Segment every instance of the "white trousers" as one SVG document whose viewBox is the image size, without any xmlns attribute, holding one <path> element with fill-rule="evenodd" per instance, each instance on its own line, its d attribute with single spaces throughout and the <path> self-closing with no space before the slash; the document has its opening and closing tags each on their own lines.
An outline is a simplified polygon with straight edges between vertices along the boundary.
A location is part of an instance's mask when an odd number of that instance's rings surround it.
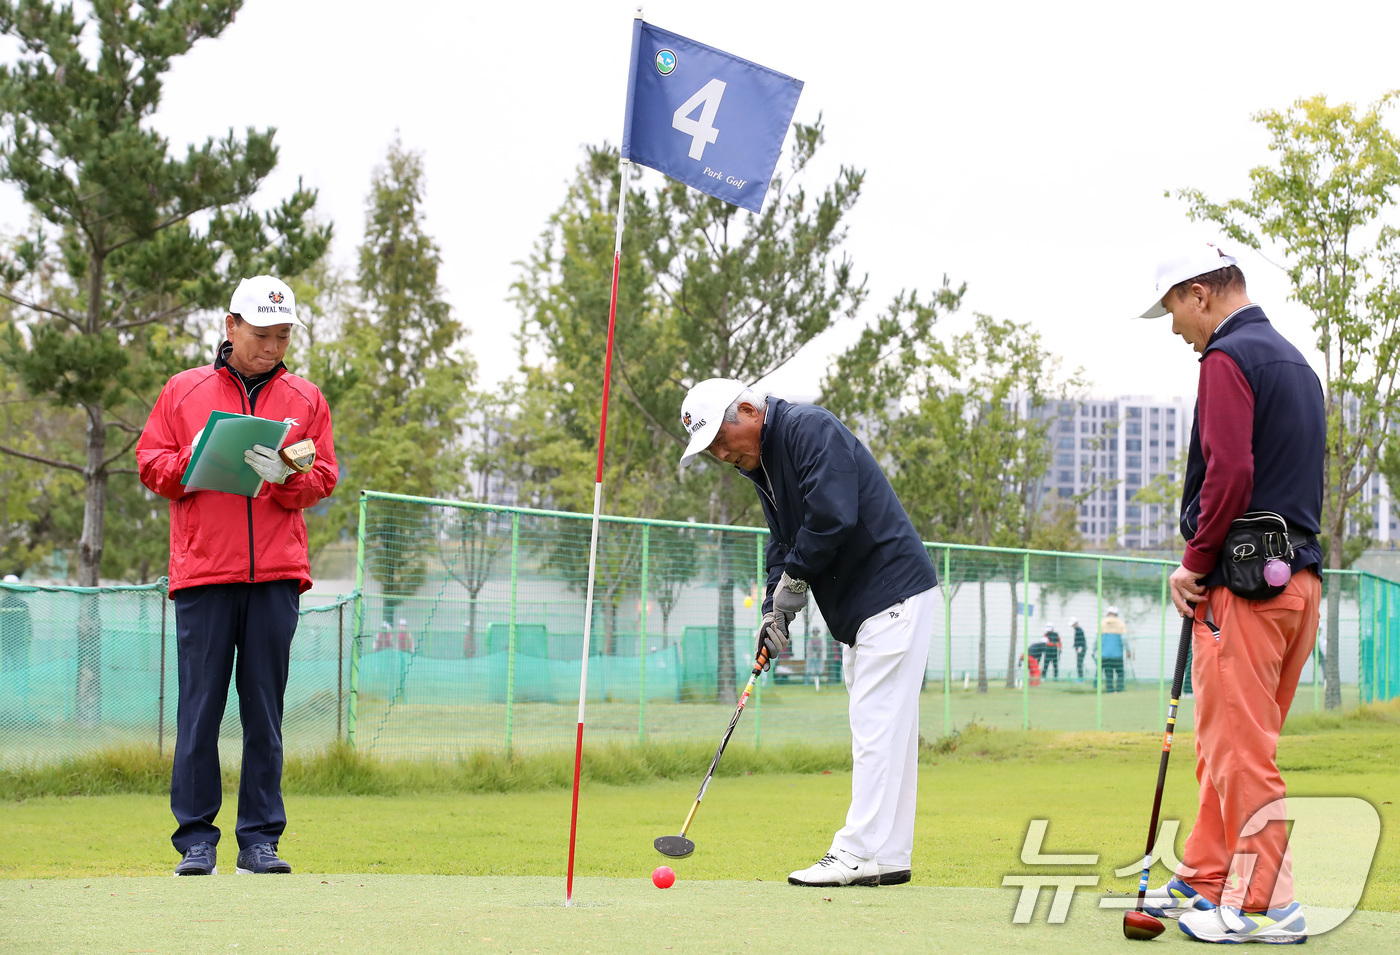
<svg viewBox="0 0 1400 955">
<path fill-rule="evenodd" d="M 911 858 L 917 793 L 918 706 L 936 614 L 943 608 L 934 587 L 865 619 L 857 634 L 854 647 L 843 647 L 844 680 L 848 690 L 853 759 L 852 798 L 844 827 L 836 834 L 832 846 L 883 865 L 909 867 Z"/>
</svg>

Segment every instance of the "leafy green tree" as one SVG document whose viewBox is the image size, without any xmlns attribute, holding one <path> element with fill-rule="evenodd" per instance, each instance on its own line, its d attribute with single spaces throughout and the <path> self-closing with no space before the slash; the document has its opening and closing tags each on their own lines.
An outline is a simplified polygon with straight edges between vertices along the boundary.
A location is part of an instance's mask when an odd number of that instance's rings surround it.
<svg viewBox="0 0 1400 955">
<path fill-rule="evenodd" d="M 54 234 L 38 234 L 0 264 L 11 290 L 46 274 L 53 294 L 44 298 L 3 293 L 27 315 L 24 332 L 12 328 L 0 348 L 0 357 L 31 395 L 83 412 L 86 434 L 80 462 L 47 448 L 43 463 L 83 475 L 84 513 L 79 548 L 79 584 L 96 586 L 102 567 L 109 476 L 131 471 L 128 456 L 141 430 L 141 413 L 183 356 L 158 334 L 200 308 L 217 307 L 238 277 L 265 271 L 294 275 L 320 255 L 330 231 L 307 228 L 304 220 L 315 194 L 301 189 L 269 214 L 257 214 L 247 204 L 277 160 L 271 130 L 210 140 L 177 158 L 151 124 L 171 62 L 205 37 L 216 37 L 229 25 L 240 5 L 238 0 L 150 2 L 134 5 L 126 0 L 93 0 L 80 20 L 71 6 L 33 0 L 0 0 L 0 32 L 18 42 L 21 52 L 12 64 L 0 66 L 0 180 L 17 185 L 25 201 Z M 90 724 L 100 717 L 100 626 L 95 599 L 81 608 L 77 625 L 79 722 Z"/>
<path fill-rule="evenodd" d="M 1078 550 L 1072 512 L 1044 500 L 1045 477 L 1051 462 L 1051 405 L 1083 387 L 1078 375 L 1062 377 L 1059 359 L 1048 352 L 1030 326 L 977 314 L 971 330 L 941 340 L 933 335 L 936 320 L 959 305 L 964 289 L 953 289 L 945 278 L 942 288 L 922 302 L 916 293 L 903 294 L 834 364 L 824 388 L 832 409 L 867 422 L 872 448 L 923 539 L 982 546 L 1025 547 L 1040 543 Z M 978 692 L 987 692 L 986 657 L 987 618 L 985 589 L 989 579 L 1007 580 L 1012 592 L 1007 686 L 1015 684 L 1017 613 L 1022 570 L 1020 558 L 986 554 L 977 558 L 980 614 Z"/>
<path fill-rule="evenodd" d="M 331 500 L 308 521 L 314 548 L 357 531 L 359 489 L 376 489 L 426 497 L 455 498 L 463 489 L 465 452 L 460 440 L 465 426 L 474 364 L 461 343 L 465 332 L 453 314 L 437 278 L 442 256 L 435 240 L 425 231 L 423 203 L 426 183 L 422 157 L 396 141 L 389 145 L 385 161 L 373 174 L 353 293 L 343 288 L 334 273 L 324 269 L 308 277 L 321 296 L 339 305 L 339 313 L 321 320 L 331 336 L 316 343 L 310 354 L 311 375 L 322 387 L 333 413 L 337 458 L 345 476 Z M 393 618 L 398 600 L 411 594 L 422 580 L 424 528 L 403 526 L 403 515 L 377 508 L 366 531 L 378 550 L 369 567 L 383 585 L 388 615 Z"/>
<path fill-rule="evenodd" d="M 719 376 L 755 382 L 786 364 L 810 341 L 840 318 L 853 316 L 865 296 L 864 281 L 840 250 L 846 234 L 845 218 L 859 196 L 863 174 L 845 167 L 819 195 L 810 195 L 800 183 L 822 139 L 821 122 L 795 126 L 790 172 L 774 178 L 763 214 L 753 215 L 669 180 L 650 190 L 627 185 L 627 224 L 619 292 L 613 372 L 615 400 L 609 410 L 608 452 L 604 479 L 605 507 L 610 513 L 681 518 L 703 514 L 711 522 L 734 523 L 756 517 L 756 500 L 729 469 L 704 464 L 678 475 L 675 461 L 686 439 L 677 414 L 686 389 L 699 380 Z M 591 504 L 606 337 L 617 198 L 622 184 L 615 150 L 591 148 L 563 205 L 550 221 L 515 288 L 524 323 L 527 389 L 546 406 L 525 416 L 548 430 L 534 433 L 530 467 L 558 506 Z M 746 572 L 747 557 L 721 542 L 717 596 L 720 699 L 732 703 L 736 693 L 734 585 Z"/>
<path fill-rule="evenodd" d="M 1184 448 L 1166 469 L 1155 475 L 1148 483 L 1137 490 L 1131 499 L 1131 503 L 1143 508 L 1142 515 L 1146 516 L 1146 507 L 1158 506 L 1159 519 L 1151 525 L 1140 522 L 1126 527 L 1128 533 L 1138 533 L 1147 529 L 1160 530 L 1162 541 L 1176 541 L 1179 533 L 1179 516 L 1182 492 L 1181 483 L 1185 470 L 1188 451 Z"/>
<path fill-rule="evenodd" d="M 1273 162 L 1251 169 L 1248 195 L 1216 204 L 1194 189 L 1179 190 L 1193 220 L 1216 222 L 1231 238 L 1252 248 L 1281 252 L 1294 299 L 1311 311 L 1318 349 L 1324 355 L 1327 431 L 1322 531 L 1329 544 L 1326 563 L 1334 570 L 1345 567 L 1347 529 L 1354 504 L 1375 471 L 1388 428 L 1400 412 L 1397 372 L 1400 368 L 1400 229 L 1384 220 L 1396 202 L 1400 182 L 1400 143 L 1383 121 L 1397 94 L 1389 94 L 1362 112 L 1349 103 L 1331 107 L 1322 95 L 1297 100 L 1288 110 L 1263 110 L 1254 117 L 1268 131 Z M 1326 622 L 1326 707 L 1341 706 L 1339 651 L 1340 587 L 1328 587 Z"/>
</svg>

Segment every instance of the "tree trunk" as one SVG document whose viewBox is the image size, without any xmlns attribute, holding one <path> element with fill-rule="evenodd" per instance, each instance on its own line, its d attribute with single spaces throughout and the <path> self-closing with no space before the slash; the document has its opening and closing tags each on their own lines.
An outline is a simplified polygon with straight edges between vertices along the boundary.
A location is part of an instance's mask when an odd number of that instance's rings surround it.
<svg viewBox="0 0 1400 955">
<path fill-rule="evenodd" d="M 1324 704 L 1326 709 L 1338 709 L 1342 704 L 1340 680 L 1339 653 L 1339 631 L 1341 590 L 1339 574 L 1333 574 L 1326 582 L 1326 594 L 1327 613 L 1324 672 L 1325 683 Z M 1331 533 L 1328 560 L 1329 569 L 1340 571 L 1344 555 L 1345 510 L 1340 508 L 1336 511 L 1340 516 L 1331 529 Z"/>
<path fill-rule="evenodd" d="M 1017 662 L 1017 620 L 1018 616 L 1017 595 L 1018 578 L 1013 570 L 1010 583 L 1011 599 L 1010 641 L 1006 682 L 1006 689 L 1014 689 L 1016 685 L 1016 678 L 1018 671 Z"/>
<path fill-rule="evenodd" d="M 979 578 L 978 583 L 980 615 L 979 624 L 978 669 L 977 667 L 978 679 L 977 692 L 983 694 L 988 692 L 986 660 L 987 625 L 986 590 L 986 581 Z"/>
<path fill-rule="evenodd" d="M 737 698 L 734 641 L 733 574 L 727 549 L 725 536 L 721 531 L 719 540 L 717 602 L 717 697 L 720 702 L 727 705 L 736 704 Z"/>
<path fill-rule="evenodd" d="M 719 545 L 717 585 L 717 696 L 720 703 L 731 705 L 737 702 L 737 677 L 734 650 L 734 622 L 733 571 L 727 550 L 725 533 L 718 534 Z M 729 501 L 733 479 L 733 469 L 724 468 L 720 480 L 717 523 L 727 526 L 730 520 Z"/>
<path fill-rule="evenodd" d="M 469 613 L 468 628 L 464 644 L 464 658 L 476 657 L 477 651 L 477 631 L 478 601 L 474 592 L 469 600 Z"/>
<path fill-rule="evenodd" d="M 102 405 L 87 406 L 87 461 L 85 469 L 85 502 L 82 534 L 79 546 L 79 587 L 99 587 L 105 518 L 105 505 L 108 475 L 103 463 L 106 449 Z M 92 728 L 101 720 L 101 650 L 102 626 L 98 594 L 85 594 L 80 598 L 77 631 L 76 715 L 80 727 Z"/>
</svg>

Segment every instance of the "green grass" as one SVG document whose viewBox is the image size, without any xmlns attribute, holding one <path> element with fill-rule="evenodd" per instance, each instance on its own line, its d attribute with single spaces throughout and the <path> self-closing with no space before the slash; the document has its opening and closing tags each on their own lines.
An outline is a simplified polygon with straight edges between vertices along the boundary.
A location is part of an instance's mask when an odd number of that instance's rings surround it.
<svg viewBox="0 0 1400 955">
<path fill-rule="evenodd" d="M 289 766 L 287 803 L 290 825 L 282 847 L 299 872 L 556 876 L 565 870 L 571 757 L 468 761 L 452 764 L 380 764 L 339 751 Z M 1029 820 L 1050 819 L 1044 852 L 1098 853 L 1101 887 L 1129 890 L 1135 880 L 1111 875 L 1140 858 L 1160 745 L 1158 735 L 996 731 L 975 725 L 925 746 L 915 849 L 915 882 L 927 886 L 1000 887 L 1003 875 L 1027 871 L 1018 858 Z M 824 749 L 763 751 L 737 746 L 727 755 L 690 831 L 700 850 L 678 867 L 684 879 L 781 881 L 787 872 L 814 861 L 840 826 L 849 796 L 849 756 Z M 138 791 L 82 798 L 34 794 L 0 803 L 0 878 L 36 878 L 166 874 L 176 860 L 167 840 L 171 825 L 160 761 L 126 765 L 115 757 L 99 765 L 110 785 L 129 784 Z M 684 751 L 603 749 L 590 755 L 580 810 L 578 874 L 637 879 L 657 863 L 651 839 L 678 830 L 713 751 L 696 747 Z M 1383 836 L 1363 905 L 1374 910 L 1400 911 L 1400 851 L 1393 800 L 1400 787 L 1400 739 L 1388 715 L 1392 709 L 1352 715 L 1324 733 L 1291 733 L 1280 740 L 1280 762 L 1293 795 L 1360 796 L 1374 804 L 1382 816 Z M 1178 847 L 1196 814 L 1191 735 L 1182 734 L 1170 770 L 1162 817 L 1181 820 Z M 221 822 L 231 828 L 235 797 L 229 792 Z M 71 793 L 104 791 L 87 783 L 72 782 Z M 159 790 L 140 789 L 159 776 Z"/>
<path fill-rule="evenodd" d="M 221 876 L 209 879 L 91 879 L 0 883 L 0 949 L 19 952 L 189 952 L 404 953 L 541 952 L 579 954 L 590 952 L 854 952 L 1065 953 L 1107 955 L 1133 949 L 1122 937 L 1120 912 L 1099 910 L 1092 893 L 1079 892 L 1064 924 L 1047 925 L 1044 901 L 1031 925 L 1012 924 L 1013 893 L 1004 889 L 948 889 L 917 886 L 821 891 L 766 881 L 679 881 L 674 888 L 659 892 L 644 878 L 577 880 L 572 907 L 564 908 L 562 878 L 447 878 L 438 876 L 316 875 L 243 878 Z M 1389 913 L 1357 913 L 1336 931 L 1308 939 L 1308 951 L 1365 955 L 1393 948 L 1400 917 Z M 1202 951 L 1170 923 L 1153 948 L 1186 953 Z"/>
</svg>

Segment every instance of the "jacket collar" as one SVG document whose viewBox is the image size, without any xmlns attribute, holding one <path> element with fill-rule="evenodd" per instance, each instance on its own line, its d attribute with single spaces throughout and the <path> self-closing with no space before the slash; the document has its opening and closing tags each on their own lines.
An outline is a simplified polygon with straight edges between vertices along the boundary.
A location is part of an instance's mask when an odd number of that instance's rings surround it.
<svg viewBox="0 0 1400 955">
<path fill-rule="evenodd" d="M 1260 305 L 1252 303 L 1238 309 L 1225 318 L 1212 334 L 1202 355 L 1198 361 L 1203 361 L 1206 353 L 1224 337 L 1247 325 L 1262 323 L 1267 323 L 1268 319 Z"/>
<path fill-rule="evenodd" d="M 777 435 L 781 428 L 780 421 L 783 412 L 789 404 L 785 400 L 769 396 L 766 403 L 765 419 L 760 432 L 760 463 L 766 456 L 766 452 L 777 439 Z M 756 481 L 760 478 L 760 470 L 747 471 L 741 468 L 736 468 L 742 475 Z"/>
<path fill-rule="evenodd" d="M 228 376 L 248 380 L 265 380 L 269 381 L 287 371 L 285 363 L 281 361 L 269 372 L 251 379 L 238 373 L 228 362 L 228 358 L 232 351 L 232 344 L 226 338 L 217 350 L 214 365 L 216 371 L 224 371 Z"/>
</svg>

